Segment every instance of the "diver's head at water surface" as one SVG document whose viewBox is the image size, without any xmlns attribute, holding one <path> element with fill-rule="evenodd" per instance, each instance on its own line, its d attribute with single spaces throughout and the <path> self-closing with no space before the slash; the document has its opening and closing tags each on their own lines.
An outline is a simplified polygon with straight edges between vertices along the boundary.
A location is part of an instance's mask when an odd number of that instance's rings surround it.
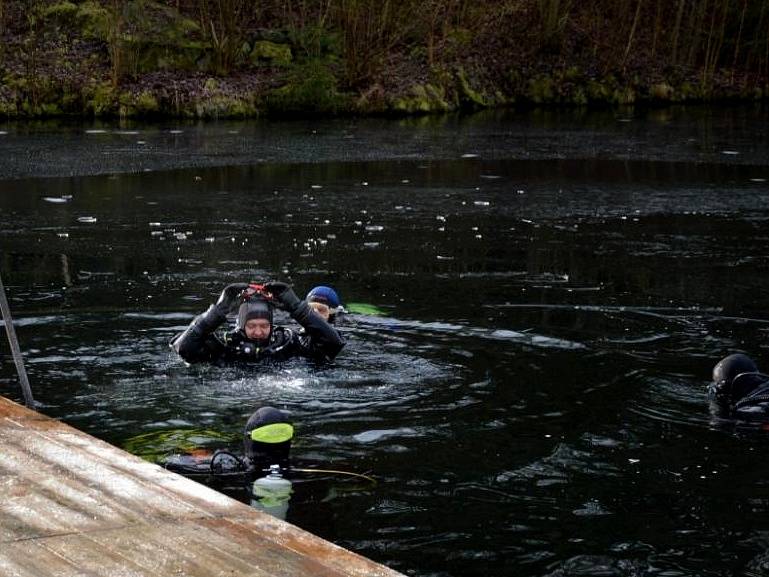
<svg viewBox="0 0 769 577">
<path fill-rule="evenodd" d="M 327 321 L 333 323 L 335 319 L 336 313 L 341 303 L 338 295 L 335 290 L 327 286 L 316 286 L 308 292 L 306 299 L 308 305 Z"/>
<path fill-rule="evenodd" d="M 246 422 L 244 433 L 244 448 L 246 457 L 257 467 L 261 468 L 268 467 L 273 464 L 278 464 L 285 468 L 288 464 L 289 455 L 293 434 L 293 426 L 287 414 L 273 407 L 265 406 L 255 411 Z"/>
<path fill-rule="evenodd" d="M 709 388 L 710 400 L 726 407 L 732 407 L 762 385 L 766 385 L 766 376 L 758 372 L 758 367 L 750 357 L 739 352 L 725 357 L 715 365 L 712 375 L 712 382 Z"/>
<path fill-rule="evenodd" d="M 271 304 L 261 297 L 254 297 L 241 304 L 238 311 L 237 329 L 241 331 L 245 334 L 246 338 L 259 344 L 263 344 L 269 341 L 270 335 L 272 330 L 273 316 L 273 308 Z"/>
</svg>

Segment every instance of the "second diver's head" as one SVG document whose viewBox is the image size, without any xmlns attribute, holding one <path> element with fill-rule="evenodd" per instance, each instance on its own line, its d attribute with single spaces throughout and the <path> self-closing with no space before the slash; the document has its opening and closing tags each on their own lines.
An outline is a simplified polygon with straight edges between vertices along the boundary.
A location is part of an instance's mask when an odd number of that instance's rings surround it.
<svg viewBox="0 0 769 577">
<path fill-rule="evenodd" d="M 272 305 L 262 298 L 252 298 L 242 303 L 239 308 L 236 328 L 244 333 L 247 339 L 260 343 L 264 343 L 269 340 L 272 329 L 273 317 L 273 309 Z"/>
<path fill-rule="evenodd" d="M 258 468 L 266 468 L 273 464 L 278 464 L 284 468 L 288 466 L 289 455 L 294 431 L 293 426 L 287 414 L 273 407 L 265 406 L 255 411 L 247 421 L 244 431 L 244 448 L 246 457 Z"/>
<path fill-rule="evenodd" d="M 711 400 L 731 404 L 735 403 L 755 389 L 761 379 L 751 378 L 758 376 L 758 369 L 753 360 L 745 354 L 737 353 L 728 356 L 717 363 L 713 370 L 710 388 Z"/>
<path fill-rule="evenodd" d="M 328 322 L 333 322 L 337 311 L 341 303 L 336 291 L 330 287 L 321 285 L 315 287 L 308 292 L 306 299 L 310 307 Z"/>
</svg>

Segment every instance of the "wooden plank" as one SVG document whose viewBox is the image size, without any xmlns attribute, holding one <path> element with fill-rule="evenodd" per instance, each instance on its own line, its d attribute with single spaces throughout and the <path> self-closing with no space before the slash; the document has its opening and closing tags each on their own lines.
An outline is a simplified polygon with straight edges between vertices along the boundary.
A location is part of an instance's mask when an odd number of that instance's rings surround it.
<svg viewBox="0 0 769 577">
<path fill-rule="evenodd" d="M 246 576 L 253 577 L 396 577 L 400 574 L 194 482 L 149 463 L 65 425 L 0 397 L 0 575 L 11 577 L 177 577 Z"/>
</svg>

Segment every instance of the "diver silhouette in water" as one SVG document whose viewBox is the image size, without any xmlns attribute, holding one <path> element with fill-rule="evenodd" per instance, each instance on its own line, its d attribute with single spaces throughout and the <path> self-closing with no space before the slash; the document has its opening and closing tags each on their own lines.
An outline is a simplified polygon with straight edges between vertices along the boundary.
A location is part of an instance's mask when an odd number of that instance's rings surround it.
<svg viewBox="0 0 769 577">
<path fill-rule="evenodd" d="M 332 325 L 339 302 L 337 294 L 328 287 L 316 287 L 309 292 L 307 300 L 300 300 L 291 287 L 285 283 L 276 281 L 263 284 L 234 283 L 225 287 L 216 303 L 194 319 L 186 330 L 173 338 L 169 345 L 188 363 L 207 362 L 217 364 L 236 362 L 254 363 L 269 359 L 282 360 L 297 356 L 305 357 L 320 362 L 333 360 L 346 344 L 340 334 Z M 302 326 L 302 330 L 296 331 L 284 326 L 273 326 L 273 311 L 276 306 L 283 309 Z M 236 328 L 220 336 L 215 333 L 226 320 L 228 315 L 237 312 Z"/>
<path fill-rule="evenodd" d="M 214 451 L 198 449 L 186 453 L 166 455 L 159 463 L 167 469 L 220 490 L 246 490 L 250 494 L 252 506 L 281 518 L 285 518 L 291 493 L 291 481 L 278 475 L 289 468 L 291 443 L 294 436 L 294 427 L 287 414 L 271 406 L 266 406 L 258 409 L 250 416 L 245 426 L 243 436 L 243 452 L 220 449 Z M 263 477 L 268 470 L 273 470 L 269 476 Z"/>
<path fill-rule="evenodd" d="M 760 421 L 769 423 L 769 376 L 760 372 L 752 359 L 746 355 L 738 353 L 727 356 L 716 364 L 713 370 L 712 381 L 708 388 L 708 397 L 710 402 L 711 412 L 714 416 L 725 418 L 732 418 L 748 421 Z"/>
</svg>

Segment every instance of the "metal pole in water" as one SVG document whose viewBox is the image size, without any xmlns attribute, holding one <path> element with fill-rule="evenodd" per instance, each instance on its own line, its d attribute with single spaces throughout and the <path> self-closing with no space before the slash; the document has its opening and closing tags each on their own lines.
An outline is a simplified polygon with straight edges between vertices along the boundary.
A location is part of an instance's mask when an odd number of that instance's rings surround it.
<svg viewBox="0 0 769 577">
<path fill-rule="evenodd" d="M 18 374 L 26 405 L 30 408 L 34 408 L 34 400 L 23 361 L 21 352 L 16 335 L 7 298 L 1 276 L 0 277 L 0 308 L 5 326 L 8 339 Z"/>
</svg>

